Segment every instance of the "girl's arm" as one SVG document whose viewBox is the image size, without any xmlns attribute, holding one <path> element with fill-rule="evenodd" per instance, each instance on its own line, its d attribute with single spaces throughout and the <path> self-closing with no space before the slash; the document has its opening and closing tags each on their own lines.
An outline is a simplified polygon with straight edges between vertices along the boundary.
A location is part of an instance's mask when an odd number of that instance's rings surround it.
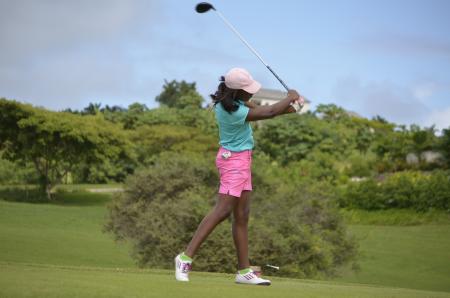
<svg viewBox="0 0 450 298">
<path fill-rule="evenodd" d="M 244 101 L 244 105 L 251 109 L 259 107 L 260 106 L 255 103 L 250 101 L 246 101 L 245 103 Z"/>
<path fill-rule="evenodd" d="M 244 102 L 244 105 L 251 109 L 256 108 L 261 106 L 251 101 L 246 101 L 248 102 Z M 293 106 L 291 105 L 289 105 L 287 109 L 284 110 L 282 114 L 286 114 L 295 113 L 297 112 Z"/>
<path fill-rule="evenodd" d="M 254 121 L 272 118 L 281 115 L 295 112 L 295 110 L 290 104 L 296 101 L 300 98 L 299 94 L 294 90 L 289 90 L 288 94 L 286 98 L 272 105 L 266 106 L 257 106 L 254 108 L 250 108 L 245 121 Z"/>
<path fill-rule="evenodd" d="M 244 105 L 251 109 L 259 107 L 259 105 L 251 101 L 246 101 L 248 102 L 244 102 Z M 286 110 L 284 110 L 282 114 L 284 114 L 295 113 L 296 111 L 294 107 L 290 105 Z"/>
</svg>

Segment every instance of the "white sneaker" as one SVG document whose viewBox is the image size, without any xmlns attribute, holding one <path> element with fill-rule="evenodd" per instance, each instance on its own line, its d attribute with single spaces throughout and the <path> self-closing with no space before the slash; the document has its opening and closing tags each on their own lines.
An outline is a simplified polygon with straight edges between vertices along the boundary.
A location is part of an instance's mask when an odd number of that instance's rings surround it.
<svg viewBox="0 0 450 298">
<path fill-rule="evenodd" d="M 269 280 L 263 279 L 259 277 L 251 270 L 251 271 L 245 274 L 240 274 L 239 271 L 236 275 L 235 282 L 241 284 L 261 285 L 271 285 L 271 281 Z"/>
<path fill-rule="evenodd" d="M 192 269 L 192 262 L 188 261 L 185 261 L 181 260 L 180 255 L 175 256 L 175 274 L 176 280 L 181 281 L 185 281 L 185 282 L 189 281 L 188 275 L 189 273 Z"/>
</svg>

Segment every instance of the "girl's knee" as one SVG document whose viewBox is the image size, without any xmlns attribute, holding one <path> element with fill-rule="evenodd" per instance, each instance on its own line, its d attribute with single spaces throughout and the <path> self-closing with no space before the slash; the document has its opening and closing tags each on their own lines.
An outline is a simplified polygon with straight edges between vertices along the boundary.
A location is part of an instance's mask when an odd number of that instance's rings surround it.
<svg viewBox="0 0 450 298">
<path fill-rule="evenodd" d="M 249 220 L 250 209 L 246 209 L 244 210 L 235 211 L 233 214 L 233 219 L 235 223 L 242 224 L 247 224 Z"/>
<path fill-rule="evenodd" d="M 232 212 L 232 207 L 228 206 L 223 206 L 219 208 L 216 208 L 215 211 L 216 215 L 220 218 L 221 221 L 224 220 L 229 217 Z"/>
</svg>

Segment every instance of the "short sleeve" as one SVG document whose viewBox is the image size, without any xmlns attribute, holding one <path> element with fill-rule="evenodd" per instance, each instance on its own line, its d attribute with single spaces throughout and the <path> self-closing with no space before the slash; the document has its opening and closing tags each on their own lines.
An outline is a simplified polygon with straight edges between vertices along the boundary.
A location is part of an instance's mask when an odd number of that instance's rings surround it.
<svg viewBox="0 0 450 298">
<path fill-rule="evenodd" d="M 236 122 L 238 122 L 240 124 L 244 124 L 246 120 L 247 116 L 249 112 L 249 108 L 242 103 L 240 101 L 239 109 L 233 113 L 233 116 L 236 117 Z"/>
</svg>

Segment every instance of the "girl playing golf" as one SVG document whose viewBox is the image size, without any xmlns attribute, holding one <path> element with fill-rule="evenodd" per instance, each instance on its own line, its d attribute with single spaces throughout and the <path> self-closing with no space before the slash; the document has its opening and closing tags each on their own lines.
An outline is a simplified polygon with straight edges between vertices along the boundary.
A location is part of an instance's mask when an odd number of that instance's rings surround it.
<svg viewBox="0 0 450 298">
<path fill-rule="evenodd" d="M 189 281 L 188 274 L 191 269 L 192 259 L 202 243 L 219 223 L 233 214 L 232 232 L 238 259 L 238 271 L 235 278 L 236 283 L 260 285 L 270 285 L 271 281 L 258 277 L 250 268 L 248 253 L 248 223 L 250 207 L 250 193 L 252 189 L 251 174 L 252 151 L 254 144 L 251 127 L 249 121 L 268 119 L 284 114 L 296 112 L 292 104 L 296 103 L 303 104 L 304 100 L 295 90 L 290 90 L 286 98 L 270 106 L 259 106 L 249 102 L 250 98 L 261 88 L 261 84 L 253 79 L 251 75 L 243 68 L 233 68 L 222 78 L 217 91 L 212 97 L 219 130 L 220 146 L 216 159 L 216 163 L 220 176 L 220 185 L 216 204 L 209 214 L 205 216 L 184 252 L 175 257 L 175 276 L 178 281 Z"/>
</svg>

